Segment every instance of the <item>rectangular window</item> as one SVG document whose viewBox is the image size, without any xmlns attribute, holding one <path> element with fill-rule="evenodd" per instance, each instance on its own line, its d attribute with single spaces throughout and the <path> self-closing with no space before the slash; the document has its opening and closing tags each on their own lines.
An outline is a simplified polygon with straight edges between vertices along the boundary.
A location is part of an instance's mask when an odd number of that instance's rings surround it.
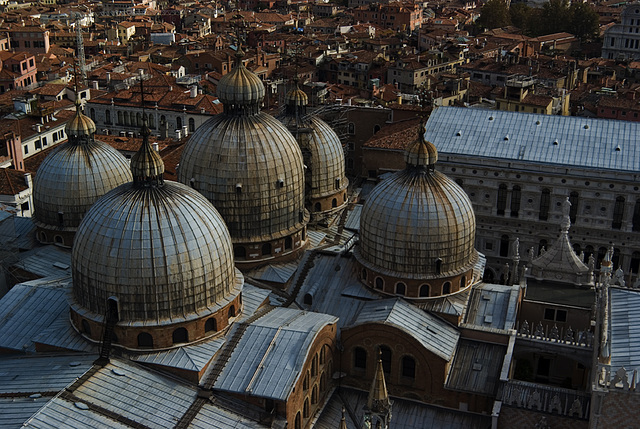
<svg viewBox="0 0 640 429">
<path fill-rule="evenodd" d="M 47 137 L 43 137 L 42 140 L 43 145 L 46 146 L 47 146 L 48 142 L 47 141 Z"/>
<path fill-rule="evenodd" d="M 24 145 L 26 146 L 23 146 L 24 149 L 24 153 L 25 155 L 29 153 L 28 149 L 28 145 Z"/>
<path fill-rule="evenodd" d="M 567 311 L 565 310 L 549 308 L 544 309 L 544 319 L 546 320 L 560 322 L 566 322 L 567 320 Z"/>
</svg>

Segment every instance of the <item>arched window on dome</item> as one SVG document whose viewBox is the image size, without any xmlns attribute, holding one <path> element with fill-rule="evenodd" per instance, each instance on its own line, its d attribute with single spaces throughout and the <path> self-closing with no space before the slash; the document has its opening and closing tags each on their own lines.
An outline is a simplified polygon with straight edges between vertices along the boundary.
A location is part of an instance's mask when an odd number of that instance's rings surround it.
<svg viewBox="0 0 640 429">
<path fill-rule="evenodd" d="M 238 245 L 239 246 L 234 246 L 234 252 L 235 258 L 242 258 L 242 259 L 246 258 L 246 249 L 244 246 Z"/>
<path fill-rule="evenodd" d="M 396 292 L 394 292 L 398 295 L 402 295 L 403 297 L 406 293 L 406 286 L 404 283 L 400 282 L 396 284 Z"/>
<path fill-rule="evenodd" d="M 336 190 L 340 189 L 340 178 L 336 178 L 338 179 L 335 179 L 335 188 Z"/>
<path fill-rule="evenodd" d="M 47 236 L 45 232 L 43 231 L 41 232 L 40 233 L 40 240 L 41 242 L 45 242 L 46 244 L 47 240 Z"/>
<path fill-rule="evenodd" d="M 358 369 L 365 370 L 367 365 L 367 355 L 366 350 L 360 347 L 356 347 L 354 350 L 354 357 L 353 364 L 354 368 Z"/>
<path fill-rule="evenodd" d="M 362 268 L 361 275 L 362 278 L 365 282 L 367 279 L 368 273 L 366 269 L 364 268 Z"/>
<path fill-rule="evenodd" d="M 321 204 L 320 202 L 316 202 L 314 206 L 314 211 L 318 212 L 321 211 Z"/>
<path fill-rule="evenodd" d="M 440 275 L 442 271 L 442 263 L 443 263 L 442 259 L 438 258 L 435 262 L 435 271 L 436 275 Z"/>
<path fill-rule="evenodd" d="M 58 244 L 64 244 L 64 242 L 63 237 L 59 235 L 55 235 L 54 238 L 55 243 Z"/>
<path fill-rule="evenodd" d="M 332 208 L 336 208 L 337 206 L 337 200 L 338 199 L 334 198 L 332 200 Z"/>
<path fill-rule="evenodd" d="M 446 295 L 451 293 L 451 283 L 449 282 L 445 282 L 443 285 L 442 289 L 442 293 Z"/>
<path fill-rule="evenodd" d="M 271 243 L 264 243 L 261 249 L 262 255 L 271 255 L 272 251 L 272 247 Z"/>
<path fill-rule="evenodd" d="M 81 321 L 81 325 L 82 333 L 84 333 L 88 336 L 91 336 L 91 328 L 87 320 L 83 319 Z"/>
<path fill-rule="evenodd" d="M 173 344 L 183 343 L 187 343 L 189 341 L 188 336 L 188 332 L 186 328 L 182 327 L 178 328 L 173 331 L 172 338 Z"/>
<path fill-rule="evenodd" d="M 424 284 L 420 286 L 419 295 L 421 297 L 429 297 L 430 295 L 430 285 L 428 284 Z"/>
<path fill-rule="evenodd" d="M 194 132 L 195 130 L 195 122 L 194 118 L 189 118 L 188 120 L 189 126 L 189 130 L 190 132 Z"/>
<path fill-rule="evenodd" d="M 228 313 L 228 317 L 231 318 L 235 317 L 236 315 L 235 306 L 231 305 L 229 308 Z"/>
<path fill-rule="evenodd" d="M 463 275 L 460 280 L 460 289 L 464 289 L 466 286 L 466 276 Z"/>
<path fill-rule="evenodd" d="M 292 249 L 293 245 L 293 241 L 292 237 L 289 236 L 285 238 L 285 244 L 284 246 L 286 250 Z"/>
<path fill-rule="evenodd" d="M 150 333 L 144 332 L 140 332 L 142 333 L 138 334 L 137 339 L 138 347 L 143 348 L 152 348 L 153 346 L 153 338 Z"/>
<path fill-rule="evenodd" d="M 213 332 L 217 331 L 217 322 L 215 318 L 214 317 L 210 317 L 205 323 L 205 332 Z"/>
<path fill-rule="evenodd" d="M 384 287 L 384 280 L 380 277 L 376 277 L 375 282 L 375 284 L 376 288 L 382 290 Z"/>
<path fill-rule="evenodd" d="M 305 399 L 303 407 L 303 416 L 304 418 L 308 418 L 309 416 L 309 398 Z"/>
</svg>

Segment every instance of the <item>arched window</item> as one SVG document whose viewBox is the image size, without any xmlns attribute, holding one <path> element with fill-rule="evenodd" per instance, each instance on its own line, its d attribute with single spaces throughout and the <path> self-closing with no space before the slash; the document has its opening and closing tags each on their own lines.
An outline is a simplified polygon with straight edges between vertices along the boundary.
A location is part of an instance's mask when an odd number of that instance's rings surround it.
<svg viewBox="0 0 640 429">
<path fill-rule="evenodd" d="M 439 257 L 435 262 L 435 269 L 436 275 L 437 275 L 441 274 L 442 270 L 442 262 L 443 262 Z"/>
<path fill-rule="evenodd" d="M 326 388 L 326 375 L 324 372 L 321 374 L 320 381 L 320 390 L 321 394 L 325 392 Z"/>
<path fill-rule="evenodd" d="M 348 133 L 352 135 L 355 134 L 355 124 L 351 122 L 349 123 L 348 124 Z"/>
<path fill-rule="evenodd" d="M 217 322 L 215 318 L 214 317 L 210 317 L 205 323 L 205 332 L 217 331 Z"/>
<path fill-rule="evenodd" d="M 635 204 L 634 209 L 632 221 L 632 230 L 638 232 L 636 231 L 640 231 L 640 199 L 638 199 Z"/>
<path fill-rule="evenodd" d="M 45 232 L 43 231 L 41 232 L 40 233 L 40 241 L 46 243 L 47 241 L 47 236 Z"/>
<path fill-rule="evenodd" d="M 312 304 L 313 298 L 311 294 L 309 293 L 307 293 L 304 295 L 303 302 L 306 306 L 307 305 L 311 306 Z"/>
<path fill-rule="evenodd" d="M 550 196 L 550 190 L 546 188 L 541 191 L 540 205 L 539 218 L 541 220 L 547 220 L 549 212 L 551 199 Z"/>
<path fill-rule="evenodd" d="M 320 365 L 322 365 L 325 363 L 326 359 L 326 350 L 327 346 L 325 345 L 323 345 L 320 351 L 319 360 Z"/>
<path fill-rule="evenodd" d="M 262 245 L 261 252 L 262 250 L 262 255 L 271 255 L 272 251 L 272 247 L 271 243 L 266 243 Z"/>
<path fill-rule="evenodd" d="M 573 245 L 573 250 L 576 255 L 580 255 L 580 254 L 582 250 L 580 244 L 577 243 Z"/>
<path fill-rule="evenodd" d="M 380 125 L 376 124 L 374 127 L 373 133 L 376 134 L 378 133 L 376 132 L 379 132 L 381 128 Z"/>
<path fill-rule="evenodd" d="M 332 206 L 333 208 L 337 207 L 337 200 L 338 199 L 334 198 L 332 200 Z"/>
<path fill-rule="evenodd" d="M 367 280 L 368 273 L 366 269 L 364 267 L 361 272 L 362 279 L 365 281 Z"/>
<path fill-rule="evenodd" d="M 521 187 L 517 185 L 514 185 L 512 189 L 511 204 L 510 208 L 511 210 L 510 216 L 513 217 L 518 217 L 521 203 Z"/>
<path fill-rule="evenodd" d="M 294 429 L 301 429 L 301 416 L 300 412 L 297 412 L 295 419 L 294 425 Z"/>
<path fill-rule="evenodd" d="M 619 195 L 616 199 L 614 206 L 613 214 L 612 229 L 617 229 L 617 230 L 621 229 L 625 205 L 625 198 Z"/>
<path fill-rule="evenodd" d="M 602 260 L 603 260 L 607 252 L 607 248 L 603 247 L 600 247 L 598 250 L 598 254 L 596 258 L 596 267 L 599 268 L 600 268 Z"/>
<path fill-rule="evenodd" d="M 316 202 L 314 206 L 314 211 L 318 212 L 321 211 L 321 204 L 318 202 Z"/>
<path fill-rule="evenodd" d="M 318 354 L 316 353 L 313 358 L 312 360 L 311 367 L 311 376 L 313 377 L 317 376 L 318 372 Z"/>
<path fill-rule="evenodd" d="M 316 385 L 314 385 L 312 389 L 311 402 L 312 405 L 316 404 L 318 401 L 318 386 Z"/>
<path fill-rule="evenodd" d="M 404 296 L 406 293 L 406 286 L 404 283 L 400 282 L 396 284 L 396 294 Z"/>
<path fill-rule="evenodd" d="M 153 338 L 150 333 L 144 332 L 140 332 L 142 333 L 138 334 L 137 339 L 138 347 L 143 348 L 152 348 L 153 346 Z"/>
<path fill-rule="evenodd" d="M 149 114 L 151 115 L 148 115 L 148 122 L 149 126 L 151 129 L 155 129 L 155 117 L 153 114 Z"/>
<path fill-rule="evenodd" d="M 309 418 L 309 402 L 308 398 L 306 399 L 305 399 L 303 407 L 303 417 L 305 418 Z"/>
<path fill-rule="evenodd" d="M 443 294 L 447 294 L 451 293 L 451 283 L 447 281 L 443 284 L 442 291 Z"/>
<path fill-rule="evenodd" d="M 507 235 L 501 235 L 499 255 L 502 257 L 507 257 L 509 253 L 509 236 Z"/>
<path fill-rule="evenodd" d="M 594 252 L 594 250 L 593 246 L 589 245 L 587 245 L 584 250 L 584 258 L 583 262 L 588 264 L 589 258 Z"/>
<path fill-rule="evenodd" d="M 182 118 L 178 116 L 177 118 L 176 116 L 176 129 L 182 130 Z"/>
<path fill-rule="evenodd" d="M 142 124 L 142 116 L 139 112 L 135 114 L 135 125 L 137 126 L 141 126 Z"/>
<path fill-rule="evenodd" d="M 160 118 L 160 125 L 165 124 L 167 123 L 166 118 L 164 115 L 161 115 Z"/>
<path fill-rule="evenodd" d="M 123 123 L 123 118 L 122 111 L 117 111 L 117 117 L 118 125 L 122 125 Z"/>
<path fill-rule="evenodd" d="M 63 241 L 64 241 L 62 236 L 58 235 L 55 235 L 54 238 L 55 243 L 60 244 L 64 244 Z"/>
<path fill-rule="evenodd" d="M 172 338 L 173 344 L 181 343 L 185 343 L 189 341 L 188 338 L 188 332 L 184 326 L 173 331 Z"/>
<path fill-rule="evenodd" d="M 416 365 L 415 361 L 412 357 L 408 356 L 404 356 L 402 359 L 402 376 L 405 377 L 414 379 L 415 377 L 415 373 Z"/>
<path fill-rule="evenodd" d="M 543 239 L 539 241 L 538 250 L 538 255 L 542 254 L 544 248 L 545 252 L 547 249 L 548 243 L 547 245 L 547 240 Z"/>
<path fill-rule="evenodd" d="M 81 324 L 82 332 L 86 334 L 87 336 L 91 336 L 91 329 L 89 324 L 86 319 L 82 319 Z"/>
<path fill-rule="evenodd" d="M 228 318 L 232 318 L 236 316 L 235 306 L 233 305 L 232 304 L 229 308 L 228 313 Z"/>
<path fill-rule="evenodd" d="M 466 276 L 463 275 L 460 280 L 460 289 L 464 289 L 466 286 Z"/>
<path fill-rule="evenodd" d="M 285 240 L 285 246 L 284 244 L 285 249 L 292 249 L 293 241 L 291 237 L 286 237 Z"/>
<path fill-rule="evenodd" d="M 307 371 L 303 380 L 303 391 L 305 391 L 309 389 L 309 371 Z"/>
<path fill-rule="evenodd" d="M 391 374 L 391 368 L 392 354 L 391 350 L 388 346 L 382 345 L 380 347 L 383 368 L 384 372 L 388 374 Z"/>
<path fill-rule="evenodd" d="M 630 269 L 633 274 L 638 274 L 640 267 L 640 252 L 636 251 L 632 253 L 630 265 Z"/>
<path fill-rule="evenodd" d="M 570 212 L 570 221 L 575 224 L 576 220 L 577 211 L 578 211 L 579 196 L 578 192 L 574 191 L 570 193 L 569 198 L 569 202 L 571 203 Z"/>
<path fill-rule="evenodd" d="M 106 109 L 105 112 L 105 124 L 111 124 L 111 114 L 109 109 Z"/>
<path fill-rule="evenodd" d="M 234 254 L 236 258 L 246 258 L 246 248 L 243 246 L 239 245 L 234 247 Z"/>
<path fill-rule="evenodd" d="M 189 126 L 189 130 L 190 132 L 194 132 L 195 130 L 195 122 L 194 118 L 189 118 L 188 120 Z"/>
<path fill-rule="evenodd" d="M 381 289 L 381 291 L 384 287 L 384 280 L 380 277 L 376 277 L 375 281 L 375 285 L 377 289 Z"/>
<path fill-rule="evenodd" d="M 620 257 L 620 250 L 619 248 L 615 248 L 612 256 L 612 260 L 613 268 L 614 270 L 618 268 L 619 267 Z"/>
<path fill-rule="evenodd" d="M 506 204 L 507 198 L 507 185 L 505 184 L 501 184 L 498 189 L 497 202 L 497 215 L 504 215 L 505 213 Z"/>
<path fill-rule="evenodd" d="M 422 284 L 419 291 L 419 296 L 422 297 L 429 297 L 430 295 L 430 285 L 428 284 Z"/>
<path fill-rule="evenodd" d="M 367 355 L 366 350 L 360 347 L 356 347 L 354 350 L 354 368 L 362 369 L 366 369 L 367 361 Z"/>
</svg>

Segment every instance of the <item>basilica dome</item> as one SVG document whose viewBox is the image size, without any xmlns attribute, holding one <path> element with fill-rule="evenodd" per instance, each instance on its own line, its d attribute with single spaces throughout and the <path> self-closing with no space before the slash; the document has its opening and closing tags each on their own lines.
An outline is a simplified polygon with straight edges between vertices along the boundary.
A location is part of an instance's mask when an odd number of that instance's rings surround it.
<svg viewBox="0 0 640 429">
<path fill-rule="evenodd" d="M 33 194 L 35 223 L 38 229 L 37 237 L 39 241 L 46 243 L 54 243 L 70 247 L 76 230 L 87 210 L 95 203 L 97 199 L 112 189 L 131 180 L 131 172 L 126 158 L 110 146 L 95 140 L 95 125 L 91 119 L 82 113 L 78 105 L 75 116 L 67 123 L 65 130 L 69 140 L 46 157 L 40 166 L 35 177 Z"/>
<path fill-rule="evenodd" d="M 299 88 L 296 78 L 295 87 L 287 93 L 285 111 L 277 117 L 295 137 L 302 151 L 304 163 L 306 167 L 305 176 L 307 207 L 311 211 L 312 219 L 321 218 L 344 207 L 347 203 L 347 189 L 349 182 L 345 174 L 345 163 L 344 152 L 341 141 L 333 129 L 323 120 L 312 114 L 307 114 L 308 97 L 304 91 Z"/>
<path fill-rule="evenodd" d="M 297 143 L 289 131 L 278 120 L 259 110 L 264 96 L 264 87 L 258 76 L 247 70 L 240 60 L 233 70 L 222 78 L 218 87 L 218 95 L 224 104 L 224 112 L 211 118 L 194 132 L 185 146 L 178 169 L 178 180 L 201 192 L 219 211 L 228 226 L 234 244 L 236 263 L 247 265 L 281 258 L 301 251 L 306 243 L 306 223 L 309 217 L 304 207 L 304 177 L 302 155 Z"/>
<path fill-rule="evenodd" d="M 455 292 L 468 286 L 473 267 L 478 257 L 474 247 L 476 224 L 472 205 L 466 193 L 450 178 L 434 170 L 438 152 L 432 143 L 425 141 L 422 129 L 417 140 L 411 144 L 405 154 L 406 168 L 383 181 L 372 190 L 362 209 L 360 231 L 360 245 L 356 252 L 356 257 L 364 269 L 361 276 L 366 282 L 394 294 L 393 284 L 401 283 L 402 295 L 421 297 L 426 297 Z M 427 293 L 416 290 L 410 292 L 411 284 L 418 286 L 428 283 Z"/>
<path fill-rule="evenodd" d="M 73 292 L 72 319 L 85 335 L 92 336 L 91 324 L 103 321 L 111 301 L 117 310 L 116 334 L 120 344 L 130 347 L 168 347 L 176 343 L 190 342 L 206 336 L 206 319 L 216 319 L 208 325 L 220 329 L 227 325 L 229 316 L 233 317 L 241 304 L 242 275 L 235 269 L 230 236 L 222 218 L 213 206 L 198 192 L 182 184 L 163 180 L 164 165 L 158 153 L 151 148 L 147 138 L 141 149 L 132 159 L 131 166 L 134 181 L 116 188 L 98 200 L 87 213 L 78 230 L 72 254 Z"/>
</svg>

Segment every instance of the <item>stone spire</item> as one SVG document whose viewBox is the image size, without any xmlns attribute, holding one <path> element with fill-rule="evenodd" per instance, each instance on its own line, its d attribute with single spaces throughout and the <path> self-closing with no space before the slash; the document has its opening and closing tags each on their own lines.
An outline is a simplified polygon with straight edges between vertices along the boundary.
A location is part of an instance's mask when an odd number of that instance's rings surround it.
<svg viewBox="0 0 640 429">
<path fill-rule="evenodd" d="M 568 233 L 571 225 L 570 216 L 571 203 L 570 203 L 568 196 L 562 204 L 562 220 L 560 224 L 560 234 L 556 242 L 552 244 L 546 252 L 542 253 L 531 261 L 530 275 L 539 280 L 545 279 L 582 286 L 592 285 L 593 282 L 589 267 L 576 255 L 569 239 Z"/>
<path fill-rule="evenodd" d="M 388 429 L 391 418 L 391 413 L 392 403 L 389 397 L 386 385 L 382 361 L 382 353 L 380 350 L 375 375 L 369 393 L 364 415 L 364 427 L 368 429 Z"/>
<path fill-rule="evenodd" d="M 131 169 L 133 177 L 134 186 L 145 187 L 161 187 L 164 183 L 163 177 L 164 169 L 164 163 L 159 153 L 152 148 L 149 139 L 151 133 L 149 128 L 146 114 L 144 111 L 144 91 L 142 78 L 140 82 L 141 92 L 141 96 L 143 108 L 143 121 L 141 130 L 141 134 L 143 141 L 140 148 L 137 153 L 132 156 L 131 161 Z"/>
</svg>

